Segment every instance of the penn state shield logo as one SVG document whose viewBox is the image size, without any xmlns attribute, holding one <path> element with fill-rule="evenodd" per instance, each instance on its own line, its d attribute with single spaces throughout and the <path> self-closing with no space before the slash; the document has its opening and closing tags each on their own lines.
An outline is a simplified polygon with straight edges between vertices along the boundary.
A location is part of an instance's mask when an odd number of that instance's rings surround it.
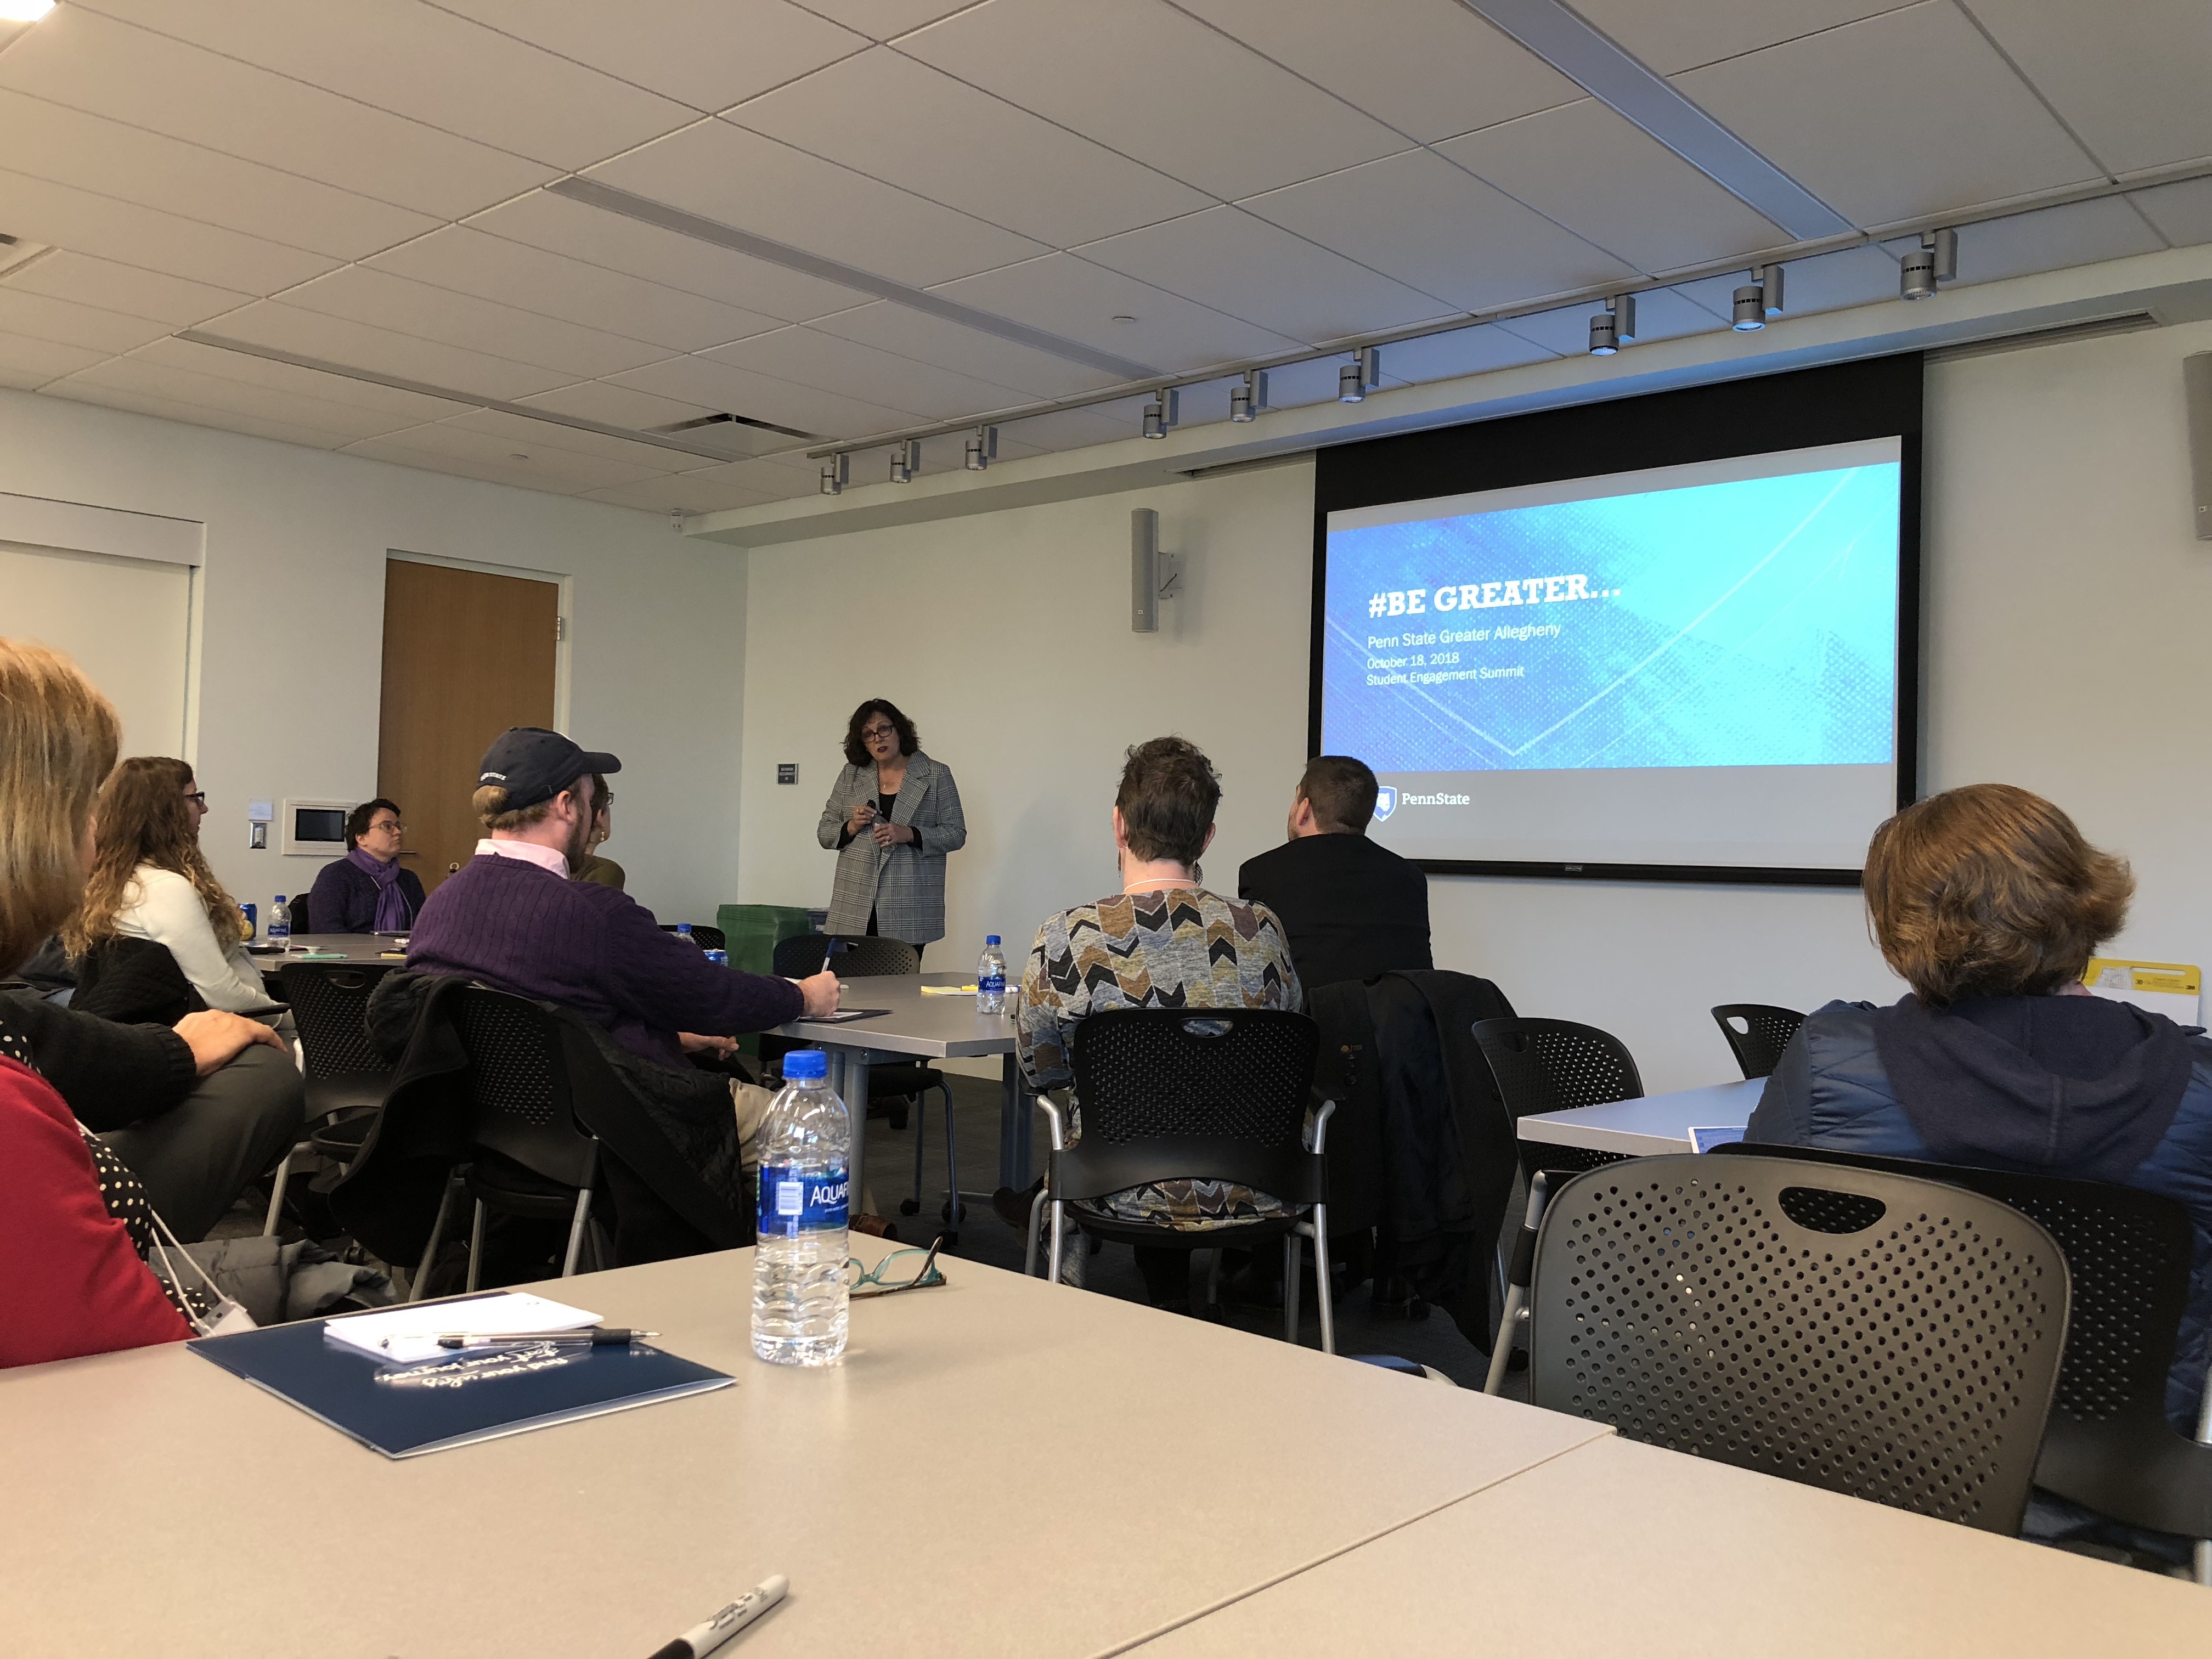
<svg viewBox="0 0 2212 1659">
<path fill-rule="evenodd" d="M 1395 787 L 1381 785 L 1378 789 L 1373 817 L 1376 822 L 1387 821 L 1395 811 L 1399 799 L 1399 793 Z"/>
</svg>

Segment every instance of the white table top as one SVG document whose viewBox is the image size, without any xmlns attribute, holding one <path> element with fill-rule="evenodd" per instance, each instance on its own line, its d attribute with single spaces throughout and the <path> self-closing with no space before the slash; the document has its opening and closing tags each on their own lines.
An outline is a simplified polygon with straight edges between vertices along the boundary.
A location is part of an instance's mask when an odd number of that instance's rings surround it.
<svg viewBox="0 0 2212 1659">
<path fill-rule="evenodd" d="M 1689 1152 L 1692 1149 L 1687 1132 L 1689 1127 L 1743 1127 L 1759 1100 L 1765 1079 L 1750 1079 L 1623 1101 L 1568 1111 L 1527 1116 L 1518 1120 L 1517 1134 L 1522 1139 L 1639 1156 Z"/>
<path fill-rule="evenodd" d="M 948 1286 L 855 1304 L 848 1363 L 813 1372 L 757 1363 L 747 1341 L 752 1253 L 742 1250 L 583 1277 L 539 1288 L 616 1322 L 659 1330 L 661 1346 L 734 1374 L 737 1388 L 402 1462 L 387 1461 L 176 1345 L 0 1372 L 7 1501 L 0 1505 L 0 1651 L 428 1659 L 646 1655 L 774 1572 L 789 1576 L 789 1600 L 742 1638 L 738 1659 L 868 1656 L 1084 1656 L 1128 1645 L 1611 1431 L 1581 1421 L 960 1260 L 947 1262 Z"/>
<path fill-rule="evenodd" d="M 2087 1659 L 2091 1656 L 2202 1653 L 2212 1648 L 2212 1596 L 2201 1588 L 1614 1437 L 1591 1443 L 1133 1650 L 1136 1659 L 1247 1659 L 1253 1655 L 1570 1654 L 1668 1659 L 1958 1659 L 1961 1655 Z"/>
<path fill-rule="evenodd" d="M 799 1019 L 776 1029 L 779 1036 L 825 1046 L 939 1058 L 1009 1054 L 1015 1048 L 1014 1023 L 1007 1015 L 979 1015 L 972 996 L 924 996 L 922 984 L 952 985 L 974 982 L 974 974 L 930 973 L 844 979 L 842 1003 L 845 1008 L 884 1008 L 888 1013 L 866 1019 L 836 1024 Z"/>
</svg>

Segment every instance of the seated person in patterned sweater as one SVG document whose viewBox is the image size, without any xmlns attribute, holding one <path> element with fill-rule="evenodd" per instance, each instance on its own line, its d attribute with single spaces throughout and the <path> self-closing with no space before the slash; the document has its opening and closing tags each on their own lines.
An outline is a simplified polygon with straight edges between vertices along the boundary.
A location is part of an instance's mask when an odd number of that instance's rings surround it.
<svg viewBox="0 0 2212 1659">
<path fill-rule="evenodd" d="M 592 831 L 597 776 L 620 769 L 615 756 L 585 751 L 561 733 L 519 726 L 497 738 L 484 757 L 473 803 L 487 833 L 472 859 L 428 897 L 410 934 L 406 966 L 416 973 L 464 976 L 496 989 L 563 1006 L 599 1024 L 623 1048 L 669 1066 L 685 1066 L 687 1054 L 728 1054 L 737 1034 L 768 1030 L 800 1016 L 825 1014 L 837 1008 L 839 982 L 830 971 L 797 982 L 711 965 L 697 948 L 659 929 L 652 913 L 616 888 L 568 878 Z"/>
<path fill-rule="evenodd" d="M 1129 749 L 1113 813 L 1113 829 L 1122 878 L 1121 893 L 1052 916 L 1040 927 L 1024 974 L 1017 1033 L 1018 1060 L 1032 1087 L 1048 1091 L 1073 1082 L 1069 1054 L 1074 1026 L 1093 1013 L 1117 1008 L 1224 1007 L 1300 1010 L 1301 992 L 1283 929 L 1267 908 L 1210 892 L 1201 885 L 1198 860 L 1213 838 L 1220 783 L 1205 755 L 1185 739 L 1170 736 Z M 1282 1213 L 1279 1200 L 1231 1182 L 1176 1179 L 1115 1194 L 1097 1202 L 1110 1215 L 1196 1231 Z M 1154 1306 L 1188 1310 L 1189 1255 L 1181 1250 L 1139 1249 L 1135 1253 Z M 1030 1195 L 1004 1192 L 994 1207 L 1025 1224 Z M 1064 1254 L 1062 1279 L 1080 1285 L 1087 1249 L 1070 1247 Z M 1070 1143 L 1080 1131 L 1071 1113 Z"/>
</svg>

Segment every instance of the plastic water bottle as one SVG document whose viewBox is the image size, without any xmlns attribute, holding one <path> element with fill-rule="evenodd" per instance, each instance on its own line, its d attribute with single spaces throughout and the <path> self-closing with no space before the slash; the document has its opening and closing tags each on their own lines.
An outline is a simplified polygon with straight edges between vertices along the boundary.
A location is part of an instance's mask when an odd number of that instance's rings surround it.
<svg viewBox="0 0 2212 1659">
<path fill-rule="evenodd" d="M 762 1359 L 787 1365 L 827 1365 L 839 1361 L 847 1345 L 848 1308 L 844 1268 L 848 1252 L 848 1140 L 850 1121 L 846 1106 L 826 1084 L 826 1056 L 820 1049 L 798 1049 L 784 1056 L 785 1087 L 775 1097 L 761 1131 L 758 1218 L 751 1331 L 753 1352 Z"/>
<path fill-rule="evenodd" d="M 1005 1012 L 1006 963 L 1000 945 L 1000 935 L 987 935 L 986 945 L 979 962 L 977 975 L 977 1012 L 988 1014 L 1001 1014 Z"/>
<path fill-rule="evenodd" d="M 675 930 L 677 937 L 685 944 L 696 945 L 691 923 L 687 922 L 678 923 Z"/>
<path fill-rule="evenodd" d="M 709 965 L 725 968 L 729 967 L 727 950 L 708 948 L 702 953 Z"/>
<path fill-rule="evenodd" d="M 265 932 L 267 943 L 278 948 L 289 950 L 290 930 L 286 896 L 279 893 L 274 896 Z"/>
</svg>

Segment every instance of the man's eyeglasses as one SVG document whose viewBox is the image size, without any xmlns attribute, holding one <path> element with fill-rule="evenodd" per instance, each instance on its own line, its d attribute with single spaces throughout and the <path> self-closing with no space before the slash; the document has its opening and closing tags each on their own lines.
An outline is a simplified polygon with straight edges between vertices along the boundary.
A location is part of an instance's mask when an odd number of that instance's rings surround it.
<svg viewBox="0 0 2212 1659">
<path fill-rule="evenodd" d="M 902 1249 L 888 1255 L 872 1269 L 866 1269 L 858 1258 L 849 1258 L 846 1265 L 847 1272 L 860 1269 L 857 1277 L 848 1279 L 848 1295 L 854 1298 L 879 1297 L 919 1288 L 928 1288 L 944 1285 L 947 1280 L 934 1263 L 945 1239 L 940 1235 L 926 1251 L 917 1249 Z"/>
<path fill-rule="evenodd" d="M 207 805 L 207 797 L 204 791 L 187 793 L 183 798 L 187 803 L 204 808 Z"/>
<path fill-rule="evenodd" d="M 370 824 L 366 833 L 373 834 L 388 830 L 392 833 L 404 836 L 406 827 L 398 821 L 382 821 Z"/>
</svg>

